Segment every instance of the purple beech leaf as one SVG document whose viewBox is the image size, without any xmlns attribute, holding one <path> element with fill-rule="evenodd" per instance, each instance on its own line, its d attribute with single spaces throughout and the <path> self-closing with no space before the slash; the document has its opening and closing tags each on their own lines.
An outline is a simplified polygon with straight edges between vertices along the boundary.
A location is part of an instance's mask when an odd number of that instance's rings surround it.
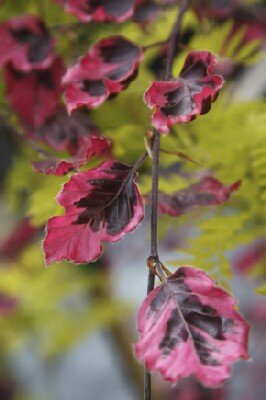
<svg viewBox="0 0 266 400">
<path fill-rule="evenodd" d="M 223 84 L 222 77 L 213 73 L 214 67 L 218 59 L 212 53 L 204 51 L 193 51 L 188 54 L 183 68 L 178 78 L 167 81 L 154 81 L 145 93 L 144 98 L 145 103 L 151 108 L 156 108 L 152 118 L 152 123 L 154 127 L 164 134 L 168 133 L 171 126 L 175 124 L 186 123 L 194 119 L 199 115 L 203 115 L 210 111 L 211 107 L 211 103 L 215 101 Z"/>
<path fill-rule="evenodd" d="M 138 328 L 140 335 L 139 340 L 135 345 L 135 352 L 138 359 L 144 362 L 150 372 L 159 371 L 164 379 L 173 382 L 177 382 L 181 379 L 193 375 L 205 386 L 212 388 L 220 385 L 230 376 L 231 365 L 240 358 L 248 359 L 247 346 L 249 326 L 235 309 L 237 303 L 232 296 L 222 289 L 204 272 L 189 266 L 182 266 L 169 278 L 162 284 L 154 289 L 146 298 L 142 304 L 138 316 Z"/>
<path fill-rule="evenodd" d="M 43 20 L 32 15 L 20 15 L 0 24 L 0 67 L 9 63 L 16 69 L 28 72 L 34 69 L 46 69 L 50 67 L 54 61 L 56 56 L 54 49 L 55 44 L 44 24 Z"/>
<path fill-rule="evenodd" d="M 58 203 L 65 208 L 65 215 L 49 218 L 47 225 L 47 231 L 43 246 L 47 264 L 56 261 L 71 260 L 77 263 L 87 263 L 95 260 L 102 254 L 102 247 L 101 242 L 115 242 L 121 239 L 125 234 L 134 230 L 141 222 L 144 216 L 144 209 L 142 197 L 135 181 L 137 175 L 129 166 L 117 161 L 108 160 L 96 168 L 74 174 L 65 185 L 57 197 Z"/>
<path fill-rule="evenodd" d="M 74 110 L 83 106 L 94 109 L 98 107 L 110 97 L 116 95 L 123 90 L 127 88 L 130 83 L 137 75 L 139 65 L 143 57 L 143 51 L 141 47 L 120 36 L 113 36 L 101 40 L 91 47 L 88 54 L 80 58 L 76 64 L 69 69 L 63 79 L 65 86 L 65 101 L 69 115 Z"/>
<path fill-rule="evenodd" d="M 6 65 L 4 69 L 4 73 L 7 97 L 11 105 L 18 114 L 23 124 L 31 126 L 35 129 L 41 126 L 47 118 L 54 114 L 59 106 L 59 100 L 61 93 L 61 80 L 65 70 L 63 63 L 61 58 L 57 57 L 48 69 L 33 70 L 28 72 L 21 71 L 13 68 L 11 64 Z"/>
<path fill-rule="evenodd" d="M 56 151 L 65 151 L 73 156 L 80 152 L 80 148 L 83 144 L 83 138 L 86 138 L 90 136 L 100 136 L 100 131 L 92 122 L 89 116 L 85 113 L 79 110 L 74 112 L 70 115 L 66 113 L 65 109 L 61 108 L 55 114 L 45 120 L 45 121 L 39 128 L 35 129 L 29 125 L 25 125 L 24 128 L 26 135 L 32 139 L 44 143 Z"/>
<path fill-rule="evenodd" d="M 223 185 L 220 181 L 210 176 L 207 176 L 197 183 L 191 185 L 185 189 L 179 191 L 174 194 L 170 195 L 162 193 L 159 193 L 158 202 L 158 212 L 161 214 L 165 214 L 176 217 L 186 213 L 196 208 L 204 206 L 209 206 L 222 204 L 230 198 L 231 194 L 239 188 L 241 181 L 238 181 L 228 186 Z M 149 196 L 147 201 L 150 201 Z"/>
</svg>

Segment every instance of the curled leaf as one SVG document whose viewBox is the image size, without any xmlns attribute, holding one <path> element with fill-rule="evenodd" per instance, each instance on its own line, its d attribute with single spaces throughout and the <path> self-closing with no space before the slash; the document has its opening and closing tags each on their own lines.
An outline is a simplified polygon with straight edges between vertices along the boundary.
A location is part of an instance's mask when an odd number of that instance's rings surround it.
<svg viewBox="0 0 266 400">
<path fill-rule="evenodd" d="M 69 116 L 64 109 L 59 109 L 56 113 L 47 119 L 45 121 L 39 128 L 35 129 L 29 126 L 25 126 L 26 134 L 31 138 L 37 140 L 46 144 L 54 150 L 59 151 L 67 151 L 70 155 L 75 155 L 80 152 L 86 138 L 90 136 L 99 136 L 101 131 L 93 124 L 90 118 L 87 114 L 80 111 L 74 112 Z"/>
<path fill-rule="evenodd" d="M 144 361 L 149 371 L 159 371 L 165 380 L 177 382 L 182 378 L 193 375 L 206 387 L 216 387 L 225 381 L 230 375 L 231 365 L 240 358 L 248 359 L 247 346 L 249 328 L 247 324 L 235 309 L 236 303 L 233 297 L 222 289 L 204 272 L 190 266 L 182 266 L 169 278 L 162 284 L 153 290 L 144 301 L 139 311 L 138 318 L 138 327 L 140 334 L 139 340 L 135 347 L 135 351 L 139 360 Z"/>
<path fill-rule="evenodd" d="M 44 24 L 43 20 L 32 15 L 20 15 L 0 24 L 0 67 L 9 63 L 16 69 L 25 71 L 29 71 L 33 69 L 44 69 L 49 68 L 55 59 L 54 42 Z"/>
<path fill-rule="evenodd" d="M 41 70 L 33 70 L 29 72 L 25 72 L 14 69 L 10 63 L 5 68 L 5 76 L 7 97 L 11 105 L 18 114 L 24 124 L 30 125 L 34 128 L 41 126 L 48 117 L 55 113 L 59 105 L 59 100 L 61 92 L 61 79 L 65 70 L 61 59 L 57 57 L 49 69 Z"/>
<path fill-rule="evenodd" d="M 193 209 L 204 206 L 209 206 L 221 204 L 228 200 L 233 192 L 237 190 L 242 182 L 238 181 L 228 186 L 223 185 L 220 181 L 210 176 L 203 178 L 200 182 L 191 185 L 185 189 L 179 191 L 172 195 L 168 195 L 163 193 L 159 193 L 158 204 L 158 209 L 159 213 L 177 217 Z"/>
<path fill-rule="evenodd" d="M 79 59 L 78 63 L 69 69 L 63 79 L 66 88 L 65 93 L 65 98 L 67 109 L 69 113 L 82 106 L 86 106 L 89 108 L 96 108 L 106 101 L 110 96 L 118 93 L 125 89 L 136 76 L 138 71 L 138 67 L 143 57 L 143 52 L 141 47 L 129 41 L 121 36 L 114 36 L 100 40 L 90 49 L 87 55 Z"/>
<path fill-rule="evenodd" d="M 135 229 L 140 223 L 144 216 L 143 200 L 135 181 L 137 174 L 133 172 L 131 167 L 117 161 L 108 160 L 96 168 L 87 171 L 74 174 L 57 197 L 58 203 L 64 207 L 66 211 L 65 215 L 51 218 L 47 224 L 47 233 L 44 242 L 44 249 L 47 265 L 54 261 L 71 260 L 77 263 L 87 263 L 95 260 L 101 255 L 102 249 L 101 241 L 114 242 L 119 240 L 127 233 Z"/>
<path fill-rule="evenodd" d="M 193 51 L 188 54 L 183 68 L 179 76 L 176 80 L 166 81 L 156 81 L 152 83 L 149 89 L 145 92 L 144 99 L 146 104 L 151 108 L 155 107 L 155 111 L 152 117 L 152 123 L 154 127 L 164 134 L 168 133 L 170 127 L 175 124 L 188 122 L 194 119 L 199 115 L 203 115 L 210 111 L 211 103 L 215 101 L 223 84 L 223 78 L 212 73 L 217 60 L 215 56 L 209 52 L 203 51 Z"/>
</svg>

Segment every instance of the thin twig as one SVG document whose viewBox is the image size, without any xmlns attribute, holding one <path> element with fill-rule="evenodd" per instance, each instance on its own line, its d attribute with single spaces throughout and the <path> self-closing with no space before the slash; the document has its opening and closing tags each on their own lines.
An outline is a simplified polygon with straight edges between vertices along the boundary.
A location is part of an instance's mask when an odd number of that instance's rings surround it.
<svg viewBox="0 0 266 400">
<path fill-rule="evenodd" d="M 148 156 L 148 152 L 146 151 L 145 151 L 134 164 L 131 170 L 131 173 L 133 173 L 137 171 L 144 162 Z"/>
<path fill-rule="evenodd" d="M 160 133 L 156 130 L 154 130 L 153 153 L 152 189 L 151 215 L 151 250 L 150 257 L 158 259 L 157 238 L 157 218 L 158 196 L 158 191 L 159 169 L 159 164 L 160 142 Z M 151 400 L 151 376 L 147 369 L 145 369 L 144 376 L 144 400 Z M 155 276 L 151 269 L 149 269 L 147 288 L 147 295 L 154 289 L 155 280 Z"/>
<path fill-rule="evenodd" d="M 154 260 L 156 264 L 160 265 L 160 262 L 158 254 L 157 222 L 158 196 L 159 170 L 160 142 L 160 133 L 154 128 L 154 137 L 152 150 L 153 154 L 152 181 L 151 217 L 151 249 L 150 258 Z M 176 50 L 180 37 L 181 26 L 184 14 L 189 5 L 189 0 L 183 0 L 178 10 L 177 18 L 172 31 L 169 37 L 169 43 L 167 51 L 166 70 L 164 80 L 170 80 L 172 73 L 172 69 Z M 151 385 L 151 376 L 147 369 L 145 369 L 144 378 L 145 376 L 144 391 L 144 400 L 152 400 Z M 149 269 L 147 288 L 147 295 L 154 289 L 155 277 L 153 270 Z"/>
<path fill-rule="evenodd" d="M 159 167 L 160 145 L 160 133 L 154 129 L 154 138 L 152 152 L 153 150 L 153 155 L 152 178 L 152 190 L 151 213 L 151 249 L 150 256 L 154 257 L 158 257 L 157 240 L 157 219 L 158 197 L 158 191 L 159 171 Z"/>
</svg>

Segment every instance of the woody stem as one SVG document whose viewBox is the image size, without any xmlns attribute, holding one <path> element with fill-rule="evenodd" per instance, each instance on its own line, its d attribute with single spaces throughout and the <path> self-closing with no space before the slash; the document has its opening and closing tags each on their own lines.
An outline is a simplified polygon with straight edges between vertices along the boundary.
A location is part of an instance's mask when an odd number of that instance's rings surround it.
<svg viewBox="0 0 266 400">
<path fill-rule="evenodd" d="M 152 171 L 152 185 L 151 208 L 151 222 L 150 226 L 151 230 L 151 248 L 150 257 L 152 257 L 154 261 L 160 263 L 158 253 L 158 239 L 157 235 L 158 219 L 157 213 L 158 205 L 158 195 L 159 173 L 160 140 L 160 133 L 154 128 L 154 138 L 152 150 L 153 154 Z M 175 55 L 175 51 L 178 46 L 178 43 L 180 38 L 181 26 L 184 14 L 189 5 L 189 0 L 183 0 L 179 7 L 175 24 L 169 36 L 169 43 L 167 53 L 167 62 L 164 80 L 170 80 L 172 73 L 172 69 Z M 144 398 L 144 400 L 152 400 L 151 385 L 151 376 L 147 369 L 145 369 Z M 155 280 L 155 276 L 152 270 L 149 269 L 147 288 L 147 295 L 154 289 Z"/>
</svg>

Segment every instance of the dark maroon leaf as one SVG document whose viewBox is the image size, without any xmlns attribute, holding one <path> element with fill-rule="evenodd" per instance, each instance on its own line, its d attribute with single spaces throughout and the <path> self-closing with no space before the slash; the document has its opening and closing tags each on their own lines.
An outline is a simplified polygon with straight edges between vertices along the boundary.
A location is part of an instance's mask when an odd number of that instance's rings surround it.
<svg viewBox="0 0 266 400">
<path fill-rule="evenodd" d="M 188 54 L 183 68 L 179 76 L 176 80 L 166 81 L 154 81 L 145 93 L 144 99 L 149 108 L 156 108 L 152 118 L 153 126 L 161 132 L 167 134 L 171 126 L 175 124 L 188 122 L 194 119 L 199 115 L 207 114 L 211 107 L 211 103 L 215 101 L 223 84 L 223 79 L 219 76 L 212 73 L 217 60 L 215 56 L 209 52 L 203 51 L 193 51 Z"/>
<path fill-rule="evenodd" d="M 125 89 L 136 76 L 138 68 L 143 56 L 143 52 L 141 47 L 129 41 L 121 36 L 113 36 L 102 40 L 95 44 L 89 51 L 87 55 L 83 57 L 72 67 L 68 70 L 63 80 L 66 87 L 65 98 L 68 112 L 70 113 L 74 110 L 82 106 L 86 106 L 89 108 L 96 108 L 108 99 L 111 95 L 115 95 Z"/>
<path fill-rule="evenodd" d="M 119 240 L 127 233 L 135 229 L 140 223 L 144 216 L 144 210 L 142 198 L 135 181 L 137 174 L 132 172 L 131 167 L 116 161 L 108 160 L 96 168 L 87 171 L 74 174 L 57 197 L 58 203 L 64 207 L 66 211 L 65 215 L 49 219 L 47 226 L 47 233 L 44 242 L 44 249 L 47 264 L 56 261 L 71 260 L 77 263 L 87 263 L 95 260 L 101 255 L 102 249 L 101 242 L 114 242 Z"/>
<path fill-rule="evenodd" d="M 40 126 L 50 116 L 55 113 L 59 105 L 59 99 L 61 92 L 61 80 L 65 70 L 61 58 L 57 58 L 48 70 L 33 70 L 30 72 L 24 72 L 14 69 L 9 63 L 5 68 L 5 77 L 7 97 L 11 105 L 18 114 L 23 123 L 27 124 L 35 128 Z"/>
<path fill-rule="evenodd" d="M 240 358 L 248 359 L 247 346 L 249 326 L 235 310 L 236 303 L 233 297 L 217 286 L 215 282 L 204 272 L 192 267 L 182 266 L 169 278 L 150 293 L 141 306 L 138 317 L 138 328 L 141 336 L 135 347 L 137 358 L 144 362 L 149 371 L 159 371 L 163 378 L 172 382 L 177 382 L 182 378 L 194 375 L 204 386 L 215 387 L 219 385 L 230 376 L 231 365 Z"/>
<path fill-rule="evenodd" d="M 81 151 L 80 147 L 83 143 L 83 138 L 86 138 L 90 136 L 99 136 L 101 131 L 94 125 L 88 115 L 80 111 L 75 111 L 69 116 L 64 109 L 60 109 L 56 114 L 46 120 L 39 128 L 34 130 L 31 126 L 25 126 L 26 134 L 33 139 L 43 142 L 56 151 L 66 151 L 72 155 L 75 155 Z"/>
<path fill-rule="evenodd" d="M 20 15 L 5 22 L 0 25 L 0 67 L 10 62 L 14 68 L 19 70 L 28 71 L 35 69 L 46 69 L 50 67 L 55 58 L 54 45 L 54 41 L 51 37 L 44 24 L 43 20 L 32 15 Z"/>
<path fill-rule="evenodd" d="M 185 189 L 179 191 L 172 195 L 168 195 L 163 193 L 159 193 L 158 208 L 159 213 L 174 216 L 179 216 L 195 208 L 203 206 L 209 206 L 221 204 L 228 200 L 233 192 L 237 190 L 242 182 L 238 181 L 229 186 L 224 186 L 221 182 L 211 176 L 203 178 L 200 182 L 191 185 Z"/>
</svg>

